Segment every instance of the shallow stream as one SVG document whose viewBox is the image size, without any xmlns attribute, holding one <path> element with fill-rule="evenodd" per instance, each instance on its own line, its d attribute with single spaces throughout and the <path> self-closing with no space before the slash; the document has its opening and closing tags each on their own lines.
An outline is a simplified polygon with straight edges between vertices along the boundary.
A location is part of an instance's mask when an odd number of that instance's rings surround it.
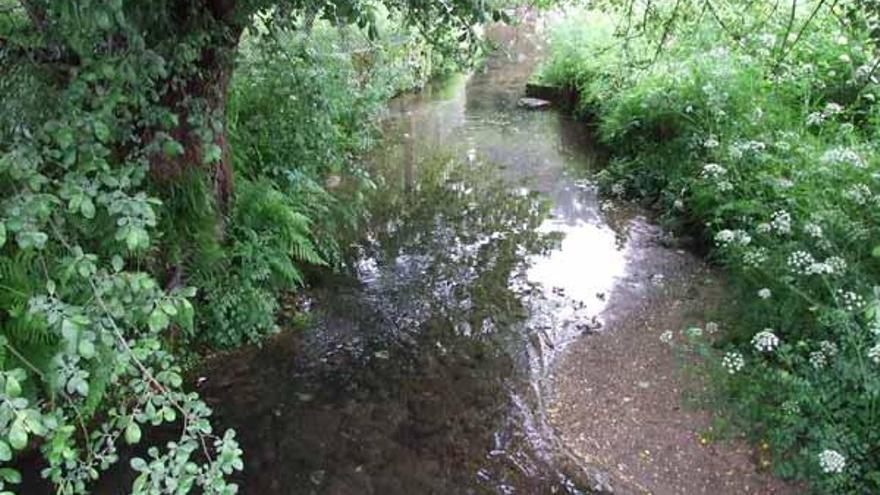
<svg viewBox="0 0 880 495">
<path fill-rule="evenodd" d="M 219 428 L 235 427 L 245 452 L 246 469 L 239 479 L 244 494 L 366 494 L 587 493 L 596 476 L 570 459 L 546 419 L 554 359 L 572 340 L 601 327 L 609 296 L 620 283 L 631 284 L 637 258 L 629 255 L 632 230 L 652 228 L 625 208 L 600 199 L 588 178 L 603 162 L 585 127 L 559 111 L 529 111 L 516 105 L 541 53 L 541 25 L 536 19 L 530 28 L 494 27 L 490 34 L 500 47 L 475 74 L 455 77 L 391 102 L 383 145 L 374 158 L 373 176 L 380 187 L 353 275 L 324 280 L 300 302 L 312 321 L 307 330 L 284 332 L 265 345 L 211 360 L 198 390 L 215 410 Z"/>
</svg>

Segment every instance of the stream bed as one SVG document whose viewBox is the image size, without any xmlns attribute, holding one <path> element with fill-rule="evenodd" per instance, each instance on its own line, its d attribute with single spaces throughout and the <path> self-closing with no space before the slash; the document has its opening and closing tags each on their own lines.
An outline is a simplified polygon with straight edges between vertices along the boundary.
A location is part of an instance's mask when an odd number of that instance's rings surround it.
<svg viewBox="0 0 880 495">
<path fill-rule="evenodd" d="M 352 275 L 328 276 L 295 303 L 308 319 L 307 329 L 283 331 L 263 345 L 215 357 L 201 370 L 198 391 L 215 411 L 218 429 L 235 428 L 245 453 L 245 470 L 237 479 L 245 495 L 302 494 L 364 495 L 425 494 L 581 494 L 604 486 L 603 473 L 574 460 L 547 421 L 555 360 L 570 342 L 602 328 L 610 295 L 621 285 L 651 284 L 650 276 L 631 277 L 643 261 L 632 248 L 634 237 L 659 236 L 660 232 L 630 207 L 601 199 L 589 178 L 603 163 L 603 155 L 591 142 L 588 128 L 559 111 L 528 111 L 517 104 L 542 52 L 540 20 L 531 19 L 525 27 L 494 26 L 489 34 L 499 47 L 474 74 L 455 76 L 390 102 L 383 144 L 371 159 L 378 190 Z"/>
</svg>

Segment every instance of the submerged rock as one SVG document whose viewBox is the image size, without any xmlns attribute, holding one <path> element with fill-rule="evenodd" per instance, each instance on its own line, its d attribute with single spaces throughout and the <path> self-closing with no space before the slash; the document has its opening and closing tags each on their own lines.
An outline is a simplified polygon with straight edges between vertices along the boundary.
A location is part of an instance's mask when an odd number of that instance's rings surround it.
<svg viewBox="0 0 880 495">
<path fill-rule="evenodd" d="M 531 97 L 523 97 L 518 100 L 518 106 L 523 108 L 530 109 L 539 109 L 546 108 L 551 106 L 551 102 L 543 99 Z"/>
</svg>

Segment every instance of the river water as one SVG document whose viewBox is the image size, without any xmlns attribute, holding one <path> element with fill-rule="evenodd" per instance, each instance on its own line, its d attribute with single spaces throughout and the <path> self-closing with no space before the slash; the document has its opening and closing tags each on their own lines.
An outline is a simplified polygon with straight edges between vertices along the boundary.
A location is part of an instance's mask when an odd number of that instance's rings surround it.
<svg viewBox="0 0 880 495">
<path fill-rule="evenodd" d="M 295 304 L 306 316 L 306 329 L 283 332 L 264 345 L 213 358 L 201 372 L 199 391 L 215 411 L 218 429 L 235 428 L 245 453 L 245 470 L 238 478 L 244 495 L 325 494 L 341 495 L 587 493 L 598 476 L 572 460 L 547 422 L 545 406 L 552 392 L 553 361 L 569 342 L 600 327 L 608 295 L 625 279 L 631 263 L 627 233 L 619 226 L 633 223 L 625 208 L 599 198 L 589 178 L 604 161 L 585 126 L 556 111 L 529 111 L 516 104 L 541 55 L 541 21 L 527 18 L 526 27 L 494 26 L 488 34 L 499 45 L 479 71 L 451 78 L 390 102 L 384 142 L 371 161 L 378 189 L 351 275 L 328 276 Z"/>
<path fill-rule="evenodd" d="M 607 295 L 626 270 L 626 237 L 614 229 L 614 204 L 601 202 L 587 177 L 603 162 L 583 125 L 558 112 L 523 110 L 516 105 L 541 53 L 539 21 L 527 29 L 495 26 L 489 34 L 500 46 L 475 74 L 457 76 L 391 102 L 382 150 L 372 157 L 374 178 L 379 185 L 369 227 L 357 249 L 356 275 L 324 280 L 303 303 L 312 322 L 304 332 L 286 332 L 261 349 L 252 349 L 210 363 L 201 392 L 216 411 L 219 424 L 237 429 L 247 458 L 241 482 L 244 494 L 352 494 L 584 493 L 595 480 L 565 454 L 544 416 L 554 356 L 571 340 L 598 327 Z"/>
</svg>

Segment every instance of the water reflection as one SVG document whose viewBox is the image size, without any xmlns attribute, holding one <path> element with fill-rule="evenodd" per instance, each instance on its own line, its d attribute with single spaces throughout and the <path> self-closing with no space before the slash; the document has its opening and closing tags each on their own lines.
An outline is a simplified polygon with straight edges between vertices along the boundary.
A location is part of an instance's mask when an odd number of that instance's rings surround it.
<svg viewBox="0 0 880 495">
<path fill-rule="evenodd" d="M 580 493 L 581 473 L 567 465 L 544 415 L 548 371 L 555 355 L 570 340 L 594 327 L 605 294 L 625 271 L 626 250 L 603 218 L 595 193 L 581 178 L 601 160 L 582 126 L 555 112 L 528 112 L 515 106 L 541 48 L 533 31 L 498 26 L 493 34 L 502 47 L 476 75 L 455 78 L 391 102 L 384 145 L 372 160 L 379 189 L 373 204 L 370 226 L 357 248 L 356 275 L 329 278 L 298 304 L 312 315 L 312 325 L 305 331 L 285 332 L 260 349 L 254 348 L 213 359 L 202 373 L 207 379 L 200 391 L 216 412 L 219 426 L 236 428 L 246 453 L 246 468 L 240 479 L 244 494 L 361 494 Z"/>
</svg>

